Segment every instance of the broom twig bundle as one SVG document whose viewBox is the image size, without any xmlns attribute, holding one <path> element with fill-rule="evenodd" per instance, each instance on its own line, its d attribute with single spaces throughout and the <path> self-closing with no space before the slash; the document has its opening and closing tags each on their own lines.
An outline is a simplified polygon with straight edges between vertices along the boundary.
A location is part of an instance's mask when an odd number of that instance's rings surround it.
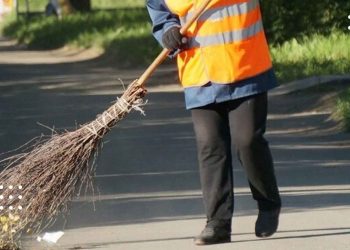
<svg viewBox="0 0 350 250">
<path fill-rule="evenodd" d="M 20 220 L 12 226 L 13 235 L 17 236 L 25 229 L 37 233 L 49 226 L 60 211 L 64 213 L 67 209 L 66 205 L 76 192 L 80 195 L 81 190 L 85 186 L 85 193 L 90 187 L 93 192 L 92 179 L 95 171 L 94 162 L 103 136 L 133 109 L 143 112 L 140 106 L 143 105 L 142 98 L 145 94 L 145 89 L 134 81 L 119 99 L 110 107 L 93 121 L 72 132 L 56 133 L 49 137 L 38 137 L 19 149 L 23 152 L 5 159 L 0 162 L 7 167 L 0 174 L 0 183 L 2 187 L 1 198 L 3 198 L 1 204 L 0 217 L 10 214 L 18 214 Z M 1 236 L 6 237 L 6 233 Z"/>
</svg>

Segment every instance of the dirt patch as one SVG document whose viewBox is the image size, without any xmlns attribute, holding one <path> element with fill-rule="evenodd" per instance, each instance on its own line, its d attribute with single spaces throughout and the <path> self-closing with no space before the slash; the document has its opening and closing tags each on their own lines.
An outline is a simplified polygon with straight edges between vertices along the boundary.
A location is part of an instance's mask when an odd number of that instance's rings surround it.
<svg viewBox="0 0 350 250">
<path fill-rule="evenodd" d="M 292 116 L 301 115 L 305 116 L 317 114 L 324 114 L 325 119 L 322 124 L 322 129 L 329 131 L 338 132 L 342 131 L 343 129 L 339 120 L 336 116 L 336 104 L 339 94 L 350 87 L 350 81 L 335 81 L 319 85 L 306 89 L 283 95 L 275 96 L 271 99 L 269 109 L 270 109 L 270 113 L 280 115 Z"/>
<path fill-rule="evenodd" d="M 334 110 L 335 103 L 337 98 L 340 93 L 350 87 L 350 81 L 336 81 L 323 84 L 319 85 L 306 89 L 298 91 L 295 91 L 289 94 L 278 96 L 274 98 L 283 100 L 283 105 L 272 107 L 273 112 L 282 113 L 293 113 L 309 111 L 330 111 Z"/>
</svg>

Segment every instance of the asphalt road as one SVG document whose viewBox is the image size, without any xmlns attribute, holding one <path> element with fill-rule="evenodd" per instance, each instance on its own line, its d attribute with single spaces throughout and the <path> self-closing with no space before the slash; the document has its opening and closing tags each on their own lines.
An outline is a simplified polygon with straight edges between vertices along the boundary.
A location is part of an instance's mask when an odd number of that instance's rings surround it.
<svg viewBox="0 0 350 250">
<path fill-rule="evenodd" d="M 35 236 L 23 238 L 23 249 L 186 249 L 196 249 L 191 238 L 200 232 L 205 223 L 197 167 L 194 135 L 189 112 L 185 110 L 183 95 L 176 82 L 176 74 L 173 65 L 167 64 L 159 69 L 158 73 L 150 80 L 148 102 L 145 107 L 146 117 L 134 111 L 122 121 L 107 136 L 97 164 L 95 183 L 96 193 L 94 197 L 90 193 L 70 203 L 70 214 L 59 218 L 56 224 L 47 231 L 63 230 L 65 234 L 55 245 L 47 246 L 35 241 Z M 262 241 L 254 236 L 254 224 L 257 212 L 256 205 L 250 194 L 243 168 L 236 161 L 234 165 L 235 199 L 235 209 L 232 243 L 205 247 L 205 249 L 316 249 L 350 249 L 350 135 L 335 129 L 335 123 L 329 118 L 333 111 L 327 106 L 321 106 L 323 93 L 301 92 L 279 95 L 277 91 L 270 98 L 267 137 L 270 143 L 275 162 L 276 173 L 282 197 L 283 206 L 279 231 L 271 238 Z M 77 125 L 91 120 L 105 109 L 123 90 L 123 85 L 118 78 L 127 83 L 139 76 L 143 69 L 120 70 L 86 53 L 76 54 L 59 51 L 49 52 L 30 52 L 21 50 L 5 39 L 0 39 L 0 153 L 16 148 L 41 133 L 50 134 L 49 130 L 36 123 L 40 123 L 58 129 L 74 129 Z"/>
</svg>

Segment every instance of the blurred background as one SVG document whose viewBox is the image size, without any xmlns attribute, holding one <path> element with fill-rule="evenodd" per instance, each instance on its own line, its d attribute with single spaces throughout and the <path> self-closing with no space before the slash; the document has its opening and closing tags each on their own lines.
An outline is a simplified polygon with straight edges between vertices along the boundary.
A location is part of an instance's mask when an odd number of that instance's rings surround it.
<svg viewBox="0 0 350 250">
<path fill-rule="evenodd" d="M 158 45 L 151 36 L 150 27 L 150 21 L 145 6 L 145 0 L 16 0 L 1 0 L 3 6 L 12 6 L 12 13 L 2 17 L 1 27 L 3 35 L 17 39 L 19 43 L 23 43 L 32 49 L 53 49 L 68 45 L 79 47 L 97 47 L 102 48 L 116 60 L 119 66 L 143 66 L 150 62 L 160 50 Z M 300 0 L 289 1 L 283 0 L 261 1 L 266 33 L 269 41 L 278 77 L 283 82 L 311 75 L 348 73 L 350 66 L 350 46 L 349 29 L 350 1 L 344 0 L 325 0 L 321 1 L 313 0 L 308 1 Z"/>
</svg>

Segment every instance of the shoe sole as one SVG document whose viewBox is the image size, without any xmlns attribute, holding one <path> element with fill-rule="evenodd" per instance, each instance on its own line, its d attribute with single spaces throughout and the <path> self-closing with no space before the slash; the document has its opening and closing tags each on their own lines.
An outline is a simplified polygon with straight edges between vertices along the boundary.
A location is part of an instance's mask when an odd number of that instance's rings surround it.
<svg viewBox="0 0 350 250">
<path fill-rule="evenodd" d="M 220 244 L 225 243 L 230 243 L 231 241 L 231 239 L 229 238 L 225 239 L 223 239 L 215 241 L 205 241 L 197 239 L 198 240 L 194 240 L 195 245 L 199 246 L 208 245 Z"/>
<path fill-rule="evenodd" d="M 271 235 L 275 235 L 273 234 L 277 231 L 270 233 L 256 234 L 255 233 L 256 237 L 261 238 L 267 238 L 273 236 Z"/>
</svg>

